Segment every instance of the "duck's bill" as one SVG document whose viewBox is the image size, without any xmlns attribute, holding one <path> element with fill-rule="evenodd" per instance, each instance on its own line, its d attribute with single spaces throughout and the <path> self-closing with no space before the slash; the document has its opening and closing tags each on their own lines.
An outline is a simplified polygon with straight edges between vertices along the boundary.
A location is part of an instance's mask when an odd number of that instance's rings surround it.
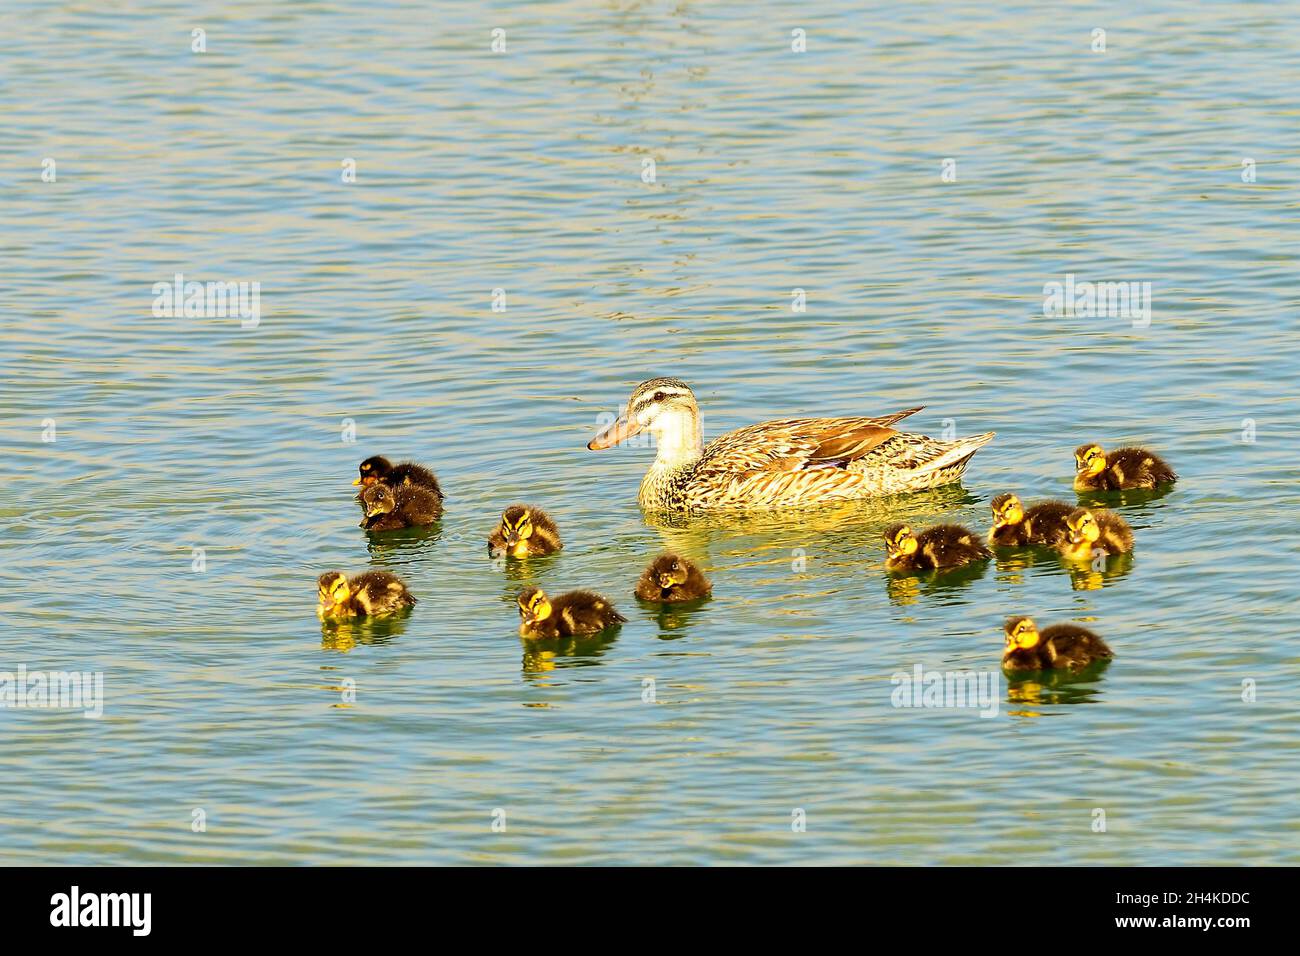
<svg viewBox="0 0 1300 956">
<path fill-rule="evenodd" d="M 641 432 L 643 427 L 625 417 L 620 417 L 600 432 L 587 443 L 588 450 L 602 450 L 612 447 Z"/>
</svg>

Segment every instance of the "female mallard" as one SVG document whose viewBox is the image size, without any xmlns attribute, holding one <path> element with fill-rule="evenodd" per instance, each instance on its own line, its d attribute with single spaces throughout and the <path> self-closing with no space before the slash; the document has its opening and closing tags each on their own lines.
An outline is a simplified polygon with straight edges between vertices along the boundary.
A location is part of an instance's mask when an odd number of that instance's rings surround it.
<svg viewBox="0 0 1300 956">
<path fill-rule="evenodd" d="M 978 560 L 986 560 L 993 555 L 973 532 L 961 525 L 949 524 L 935 525 L 916 534 L 907 524 L 896 524 L 884 531 L 887 553 L 886 566 L 888 570 L 905 572 L 948 569 L 962 566 Z"/>
<path fill-rule="evenodd" d="M 971 456 L 994 436 L 992 432 L 948 442 L 894 430 L 889 426 L 921 409 L 914 408 L 880 418 L 799 419 L 764 422 L 725 434 L 703 445 L 698 407 L 690 387 L 674 378 L 656 378 L 642 383 L 633 391 L 625 414 L 593 438 L 586 447 L 593 450 L 605 449 L 647 430 L 656 440 L 657 458 L 640 485 L 639 499 L 643 508 L 660 511 L 801 506 L 927 489 L 958 480 Z"/>
<path fill-rule="evenodd" d="M 322 619 L 388 615 L 413 606 L 416 600 L 397 576 L 384 571 L 371 571 L 349 578 L 341 572 L 333 571 L 321 575 L 318 580 L 318 616 Z"/>
<path fill-rule="evenodd" d="M 1139 489 L 1151 489 L 1176 480 L 1177 476 L 1170 466 L 1154 453 L 1139 447 L 1124 447 L 1108 453 L 1098 444 L 1085 444 L 1075 450 L 1076 474 L 1073 487 L 1077 491 L 1101 491 Z"/>
<path fill-rule="evenodd" d="M 1111 659 L 1115 655 L 1102 638 L 1088 629 L 1072 624 L 1055 624 L 1039 630 L 1031 618 L 1023 616 L 1007 617 L 1004 628 L 1006 643 L 1002 663 L 1004 670 L 1015 671 L 1080 670 L 1097 661 Z"/>
<path fill-rule="evenodd" d="M 1055 546 L 1066 540 L 1070 533 L 1065 521 L 1076 506 L 1061 501 L 1051 500 L 1038 503 L 1026 510 L 1018 496 L 1011 492 L 994 497 L 991 502 L 994 522 L 989 534 L 989 543 L 996 546 L 1013 547 L 1029 545 L 1042 545 Z"/>
<path fill-rule="evenodd" d="M 635 596 L 642 601 L 660 603 L 674 603 L 698 600 L 711 595 L 711 583 L 694 562 L 673 553 L 665 553 L 654 559 L 642 574 L 635 589 Z"/>
<path fill-rule="evenodd" d="M 541 639 L 594 634 L 627 621 L 601 594 L 582 590 L 573 591 L 549 598 L 541 588 L 532 587 L 521 592 L 517 600 L 521 621 L 519 632 L 523 638 Z"/>
</svg>

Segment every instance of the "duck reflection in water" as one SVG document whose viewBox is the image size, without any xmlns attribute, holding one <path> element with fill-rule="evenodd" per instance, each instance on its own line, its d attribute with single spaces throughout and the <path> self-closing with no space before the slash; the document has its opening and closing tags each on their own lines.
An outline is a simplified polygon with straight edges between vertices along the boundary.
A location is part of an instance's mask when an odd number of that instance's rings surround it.
<svg viewBox="0 0 1300 956">
<path fill-rule="evenodd" d="M 889 573 L 885 575 L 887 597 L 894 605 L 905 606 L 915 604 L 923 595 L 928 599 L 934 599 L 950 603 L 961 603 L 962 593 L 971 585 L 985 576 L 989 562 L 978 562 L 958 568 L 910 574 Z"/>
<path fill-rule="evenodd" d="M 1134 558 L 1133 552 L 1110 554 L 1099 550 L 1090 562 L 1076 562 L 1062 559 L 1070 577 L 1073 590 L 1097 590 L 1128 575 L 1132 569 Z"/>
<path fill-rule="evenodd" d="M 407 625 L 408 613 L 384 617 L 361 617 L 342 619 L 327 619 L 321 623 L 321 650 L 349 653 L 357 644 L 374 646 L 390 643 L 400 637 Z"/>
<path fill-rule="evenodd" d="M 1045 714 L 1033 708 L 1058 705 L 1100 703 L 1102 677 L 1111 663 L 1108 659 L 1091 664 L 1087 669 L 1076 673 L 1061 671 L 1036 672 L 1031 676 L 1013 678 L 1008 674 L 1007 698 L 1009 714 L 1022 717 L 1039 717 Z"/>
<path fill-rule="evenodd" d="M 546 679 L 546 675 L 561 669 L 589 667 L 603 663 L 602 659 L 618 638 L 618 629 L 609 629 L 598 634 L 544 639 L 534 639 L 520 638 L 523 649 L 521 672 L 524 679 L 541 684 L 550 683 Z"/>
<path fill-rule="evenodd" d="M 411 559 L 431 550 L 442 536 L 442 525 L 434 525 L 429 527 L 393 530 L 381 533 L 367 533 L 367 548 L 372 564 L 378 567 L 388 567 L 409 564 Z"/>
</svg>

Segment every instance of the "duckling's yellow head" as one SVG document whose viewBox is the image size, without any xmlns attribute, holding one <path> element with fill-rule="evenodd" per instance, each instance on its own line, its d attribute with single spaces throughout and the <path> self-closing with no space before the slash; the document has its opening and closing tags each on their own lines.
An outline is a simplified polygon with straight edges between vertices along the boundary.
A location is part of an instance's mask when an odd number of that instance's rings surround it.
<svg viewBox="0 0 1300 956">
<path fill-rule="evenodd" d="M 688 578 L 688 571 L 684 560 L 675 554 L 664 554 L 655 559 L 651 566 L 651 573 L 661 588 L 666 590 L 678 585 L 684 584 Z"/>
<path fill-rule="evenodd" d="M 523 624 L 527 625 L 543 621 L 549 618 L 552 613 L 552 606 L 543 590 L 539 588 L 529 588 L 521 592 L 518 598 L 519 613 Z"/>
<path fill-rule="evenodd" d="M 1086 508 L 1077 508 L 1067 517 L 1066 522 L 1069 533 L 1070 544 L 1092 543 L 1100 539 L 1101 530 L 1093 512 Z"/>
<path fill-rule="evenodd" d="M 367 486 L 384 479 L 392 469 L 392 465 L 390 461 L 382 456 L 371 456 L 358 465 L 359 475 L 352 485 L 363 485 Z"/>
<path fill-rule="evenodd" d="M 919 544 L 910 527 L 904 524 L 900 524 L 889 527 L 884 534 L 889 559 L 912 555 L 917 551 Z"/>
<path fill-rule="evenodd" d="M 512 549 L 531 538 L 534 532 L 533 517 L 531 511 L 527 507 L 515 505 L 506 509 L 502 516 L 501 526 L 500 530 L 505 539 L 507 548 Z"/>
<path fill-rule="evenodd" d="M 999 526 L 1020 524 L 1024 517 L 1023 504 L 1016 494 L 1008 493 L 995 496 L 990 503 L 995 522 Z"/>
<path fill-rule="evenodd" d="M 1039 642 L 1040 638 L 1038 630 L 1033 620 L 1026 616 L 1015 616 L 1006 618 L 1004 627 L 1007 649 L 1029 649 L 1035 647 Z"/>
<path fill-rule="evenodd" d="M 334 571 L 323 574 L 318 578 L 318 615 L 323 616 L 331 613 L 340 605 L 344 604 L 351 595 L 347 577 L 341 572 Z"/>
<path fill-rule="evenodd" d="M 1100 473 L 1106 468 L 1106 456 L 1102 446 L 1095 444 L 1081 445 L 1075 452 L 1076 470 L 1080 476 L 1091 477 Z"/>
<path fill-rule="evenodd" d="M 388 485 L 380 481 L 368 485 L 361 491 L 361 500 L 364 511 L 367 517 L 374 517 L 392 512 L 396 507 L 395 495 L 393 489 Z"/>
</svg>

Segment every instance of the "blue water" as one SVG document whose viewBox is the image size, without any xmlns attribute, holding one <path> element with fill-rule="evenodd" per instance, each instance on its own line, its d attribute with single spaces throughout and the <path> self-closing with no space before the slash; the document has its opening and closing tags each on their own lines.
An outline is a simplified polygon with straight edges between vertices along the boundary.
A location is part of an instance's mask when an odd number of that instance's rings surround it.
<svg viewBox="0 0 1300 956">
<path fill-rule="evenodd" d="M 102 671 L 105 712 L 0 708 L 0 861 L 7 863 L 679 863 L 1212 864 L 1300 862 L 1295 621 L 1297 215 L 1300 171 L 1295 10 L 1278 4 L 919 5 L 602 3 L 122 5 L 115 11 L 13 0 L 0 33 L 0 327 L 4 345 L 0 428 L 8 493 L 0 507 L 1 669 Z M 650 448 L 587 452 L 585 443 L 643 377 L 681 376 L 697 390 L 707 437 L 769 417 L 882 413 L 924 403 L 909 425 L 926 434 L 996 432 L 959 487 L 829 510 L 678 523 L 641 514 L 635 494 Z M 961 521 L 983 531 L 994 493 L 1071 498 L 1072 449 L 1089 440 L 1157 448 L 1183 476 L 1168 494 L 1120 503 L 1138 538 L 1132 560 L 1105 575 L 1071 574 L 1050 556 L 1010 556 L 964 579 L 889 581 L 879 534 L 891 520 Z M 1115 662 L 1095 680 L 1061 687 L 999 683 L 996 714 L 892 707 L 895 672 L 997 669 L 1006 614 L 1092 626 L 1116 649 Z M 365 538 L 350 486 L 358 461 L 377 452 L 430 464 L 448 491 L 447 516 L 433 532 Z M 520 644 L 513 596 L 527 584 L 601 589 L 631 618 L 616 636 L 548 656 Z M 314 614 L 316 575 L 331 569 L 397 571 L 421 601 L 409 619 L 383 627 L 323 631 Z M 1044 317 L 1044 285 L 1066 278 L 1152 283 L 1150 326 L 1111 316 Z M 715 580 L 712 602 L 661 616 L 630 596 L 638 571 L 664 546 L 696 557 Z M 152 286 L 174 277 L 260 283 L 260 319 L 155 316 Z M 489 562 L 484 541 L 504 506 L 517 500 L 548 509 L 567 541 L 556 558 L 504 569 Z M 207 53 L 191 53 L 193 28 L 206 29 Z"/>
</svg>

